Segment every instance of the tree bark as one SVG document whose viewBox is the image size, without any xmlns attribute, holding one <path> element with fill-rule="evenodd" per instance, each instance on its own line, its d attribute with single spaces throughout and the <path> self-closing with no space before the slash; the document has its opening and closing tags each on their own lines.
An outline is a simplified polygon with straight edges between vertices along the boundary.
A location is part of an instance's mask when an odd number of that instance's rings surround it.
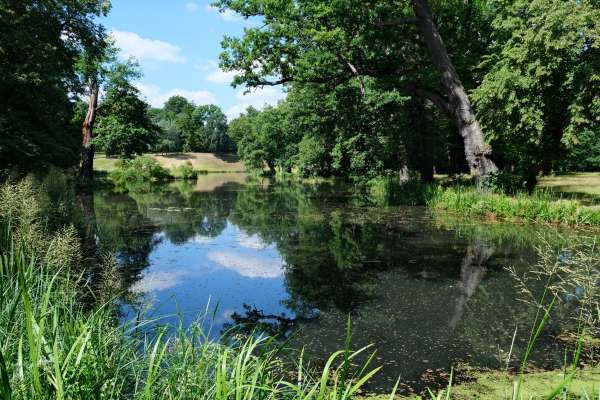
<svg viewBox="0 0 600 400">
<path fill-rule="evenodd" d="M 80 171 L 81 177 L 89 182 L 93 177 L 93 164 L 95 149 L 92 141 L 93 137 L 93 129 L 97 111 L 99 89 L 98 84 L 96 79 L 92 78 L 89 85 L 90 89 L 90 94 L 87 112 L 82 127 L 82 152 L 81 169 Z"/>
<path fill-rule="evenodd" d="M 491 149 L 485 142 L 483 133 L 474 113 L 469 99 L 460 78 L 451 61 L 444 43 L 437 29 L 426 0 L 411 0 L 413 9 L 417 20 L 417 25 L 429 50 L 433 65 L 442 74 L 442 83 L 447 92 L 449 111 L 453 118 L 464 141 L 465 155 L 471 171 L 478 181 L 483 177 L 498 170 L 489 156 Z"/>
</svg>

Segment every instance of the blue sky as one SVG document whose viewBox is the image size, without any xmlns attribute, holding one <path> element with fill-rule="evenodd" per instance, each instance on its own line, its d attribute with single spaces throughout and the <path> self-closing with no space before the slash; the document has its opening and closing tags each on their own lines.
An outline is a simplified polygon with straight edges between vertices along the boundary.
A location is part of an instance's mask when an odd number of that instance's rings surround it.
<svg viewBox="0 0 600 400">
<path fill-rule="evenodd" d="M 169 96 L 179 93 L 198 105 L 211 103 L 219 105 L 230 119 L 234 117 L 251 105 L 258 108 L 268 104 L 274 104 L 285 96 L 280 88 L 265 87 L 244 95 L 244 88 L 239 87 L 235 89 L 230 86 L 232 73 L 225 73 L 218 68 L 219 55 L 221 51 L 220 42 L 224 34 L 239 36 L 243 34 L 243 28 L 251 23 L 231 12 L 221 13 L 216 9 L 209 6 L 212 1 L 199 0 L 113 0 L 111 13 L 102 20 L 115 39 L 117 46 L 121 48 L 120 57 L 124 59 L 133 57 L 137 59 L 144 75 L 137 84 L 146 100 L 154 106 L 160 107 Z"/>
</svg>

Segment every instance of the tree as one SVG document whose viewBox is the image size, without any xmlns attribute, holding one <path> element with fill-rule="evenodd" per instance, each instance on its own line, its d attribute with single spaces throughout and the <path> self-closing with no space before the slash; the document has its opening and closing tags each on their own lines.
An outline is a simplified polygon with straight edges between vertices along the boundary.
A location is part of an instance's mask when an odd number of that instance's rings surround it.
<svg viewBox="0 0 600 400">
<path fill-rule="evenodd" d="M 426 0 L 411 0 L 419 29 L 430 52 L 433 64 L 440 73 L 442 83 L 446 90 L 448 97 L 447 101 L 438 100 L 442 109 L 452 116 L 464 141 L 465 153 L 472 174 L 478 178 L 487 176 L 494 172 L 498 169 L 488 156 L 491 152 L 491 147 L 486 145 L 484 136 L 477 119 L 472 109 L 471 104 L 460 78 L 449 56 L 442 38 L 439 33 Z"/>
<path fill-rule="evenodd" d="M 110 64 L 115 62 L 116 49 L 108 39 L 106 39 L 103 46 L 86 51 L 80 55 L 77 65 L 77 70 L 86 86 L 84 91 L 88 96 L 87 107 L 81 128 L 82 132 L 82 144 L 81 155 L 80 176 L 89 182 L 93 177 L 93 164 L 95 152 L 94 135 L 94 126 L 96 121 L 100 89 L 110 71 Z"/>
<path fill-rule="evenodd" d="M 245 84 L 251 87 L 286 84 L 320 85 L 331 90 L 352 81 L 359 87 L 363 103 L 369 96 L 368 77 L 387 85 L 389 89 L 407 96 L 418 96 L 436 105 L 453 120 L 463 139 L 466 157 L 474 176 L 484 176 L 494 171 L 495 167 L 489 156 L 491 150 L 484 142 L 484 138 L 458 73 L 451 61 L 427 3 L 423 0 L 415 0 L 410 3 L 405 3 L 376 0 L 366 1 L 328 2 L 317 0 L 284 3 L 274 0 L 221 0 L 218 6 L 235 11 L 246 17 L 261 16 L 265 23 L 260 28 L 247 28 L 242 38 L 226 37 L 223 42 L 224 50 L 221 57 L 221 67 L 228 71 L 240 71 L 233 81 L 234 85 Z M 442 95 L 438 89 L 440 83 L 447 96 Z M 426 45 L 429 55 L 422 48 L 422 44 Z M 399 170 L 407 160 L 401 160 Z"/>
<path fill-rule="evenodd" d="M 234 145 L 227 133 L 227 121 L 225 115 L 217 105 L 205 105 L 197 106 L 183 97 L 177 95 L 169 98 L 162 109 L 153 112 L 153 119 L 159 126 L 163 127 L 163 132 L 159 143 L 161 143 L 161 149 L 166 146 L 173 150 L 168 151 L 221 152 L 235 151 Z"/>
<path fill-rule="evenodd" d="M 16 0 L 5 0 L 0 6 L 0 45 L 2 56 L 0 63 L 0 159 L 0 167 L 18 166 L 25 170 L 37 168 L 50 164 L 62 166 L 71 166 L 77 163 L 81 140 L 73 120 L 73 96 L 82 92 L 82 86 L 76 71 L 76 61 L 82 52 L 95 52 L 104 46 L 105 31 L 97 21 L 97 17 L 108 13 L 109 3 L 103 0 L 61 0 L 32 2 Z"/>
<path fill-rule="evenodd" d="M 249 107 L 245 113 L 230 122 L 229 133 L 237 145 L 238 153 L 249 168 L 260 170 L 267 166 L 270 173 L 275 173 L 277 168 L 288 171 L 292 168 L 297 151 L 297 144 L 301 139 L 289 125 L 289 110 L 284 103 L 276 107 L 270 106 L 261 111 Z"/>
<path fill-rule="evenodd" d="M 141 154 L 150 150 L 156 141 L 159 129 L 151 120 L 149 114 L 149 105 L 140 99 L 139 90 L 131 84 L 130 80 L 139 77 L 139 72 L 135 64 L 129 63 L 113 65 L 106 85 L 106 94 L 102 100 L 98 113 L 95 143 L 109 155 L 118 155 L 124 158 L 129 158 L 136 154 Z"/>
<path fill-rule="evenodd" d="M 227 120 L 225 115 L 218 106 L 210 104 L 212 105 L 204 105 L 197 107 L 194 113 L 195 120 L 196 120 L 200 127 L 200 134 L 204 139 L 205 149 L 211 152 L 227 152 L 235 150 L 233 143 L 227 134 Z"/>
<path fill-rule="evenodd" d="M 482 122 L 497 152 L 500 163 L 507 171 L 523 176 L 528 189 L 534 189 L 539 172 L 548 172 L 557 167 L 573 147 L 592 136 L 597 142 L 600 137 L 600 56 L 598 36 L 600 32 L 600 8 L 595 1 L 567 0 L 506 1 L 490 1 L 490 7 L 495 10 L 495 17 L 491 23 L 493 44 L 488 55 L 480 65 L 483 75 L 481 84 L 474 92 L 474 98 Z"/>
<path fill-rule="evenodd" d="M 192 112 L 194 105 L 190 102 L 184 97 L 179 95 L 174 95 L 169 98 L 165 103 L 163 107 L 163 112 L 167 115 L 173 117 L 180 114 Z"/>
</svg>

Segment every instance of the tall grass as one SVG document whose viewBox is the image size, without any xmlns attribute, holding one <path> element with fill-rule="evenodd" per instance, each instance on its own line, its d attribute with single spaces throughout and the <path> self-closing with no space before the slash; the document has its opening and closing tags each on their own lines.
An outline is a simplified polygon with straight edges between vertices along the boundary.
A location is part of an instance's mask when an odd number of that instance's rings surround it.
<svg viewBox="0 0 600 400">
<path fill-rule="evenodd" d="M 572 225 L 600 226 L 600 208 L 584 206 L 575 200 L 557 199 L 548 191 L 537 191 L 532 194 L 519 193 L 512 196 L 488 191 L 479 191 L 473 188 L 459 186 L 442 189 L 435 191 L 428 204 L 434 208 L 452 211 L 468 216 L 485 216 L 493 218 L 499 218 L 513 221 L 538 222 Z"/>
</svg>

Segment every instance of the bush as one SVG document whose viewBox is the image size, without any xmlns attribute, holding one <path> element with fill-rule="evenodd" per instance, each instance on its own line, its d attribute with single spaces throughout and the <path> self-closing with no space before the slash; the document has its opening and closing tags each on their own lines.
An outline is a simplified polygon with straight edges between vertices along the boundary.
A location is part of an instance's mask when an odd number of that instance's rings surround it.
<svg viewBox="0 0 600 400">
<path fill-rule="evenodd" d="M 482 188 L 490 190 L 494 192 L 509 194 L 515 194 L 525 190 L 525 179 L 519 175 L 498 171 L 491 174 L 482 182 Z"/>
<path fill-rule="evenodd" d="M 109 177 L 116 186 L 125 187 L 131 184 L 150 182 L 165 181 L 173 178 L 168 172 L 157 160 L 148 156 L 143 156 L 130 160 L 122 160 L 118 168 L 110 173 Z"/>
<path fill-rule="evenodd" d="M 189 179 L 197 179 L 199 172 L 194 169 L 192 164 L 190 163 L 192 162 L 187 161 L 187 162 L 177 167 L 174 171 L 174 175 L 175 177 L 188 180 Z"/>
</svg>

